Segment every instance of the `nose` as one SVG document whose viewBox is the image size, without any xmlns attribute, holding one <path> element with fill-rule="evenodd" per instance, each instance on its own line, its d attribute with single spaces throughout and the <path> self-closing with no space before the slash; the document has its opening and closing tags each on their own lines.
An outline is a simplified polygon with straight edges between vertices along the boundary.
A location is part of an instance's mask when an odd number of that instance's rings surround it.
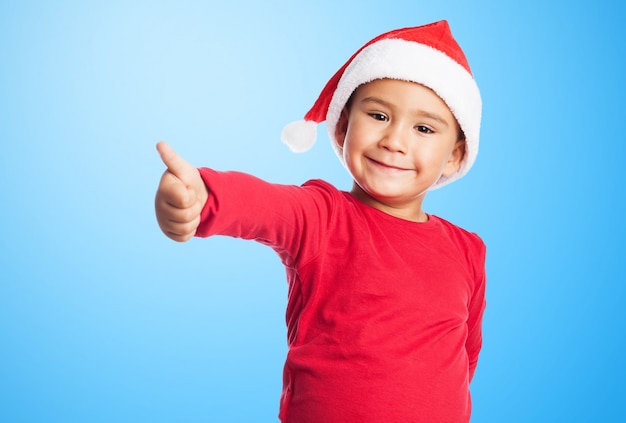
<svg viewBox="0 0 626 423">
<path fill-rule="evenodd" d="M 393 123 L 388 125 L 383 134 L 379 142 L 380 147 L 392 152 L 407 153 L 407 134 L 403 129 L 401 123 Z"/>
</svg>

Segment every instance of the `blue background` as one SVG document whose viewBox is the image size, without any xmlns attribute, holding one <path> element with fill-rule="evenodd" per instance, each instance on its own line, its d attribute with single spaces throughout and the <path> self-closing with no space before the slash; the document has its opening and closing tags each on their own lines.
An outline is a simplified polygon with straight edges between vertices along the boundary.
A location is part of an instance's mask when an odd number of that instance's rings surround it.
<svg viewBox="0 0 626 423">
<path fill-rule="evenodd" d="M 316 176 L 348 189 L 351 181 L 332 152 L 323 125 L 315 148 L 305 155 L 293 155 L 278 139 L 283 125 L 304 116 L 328 78 L 362 43 L 387 30 L 448 19 L 472 66 L 484 100 L 481 152 L 470 175 L 428 196 L 425 209 L 481 234 L 488 246 L 488 307 L 484 322 L 484 348 L 473 385 L 474 422 L 608 422 L 624 420 L 626 365 L 623 347 L 626 335 L 624 251 L 625 65 L 624 7 L 618 2 L 382 1 L 255 2 L 117 1 L 2 2 L 0 6 L 0 199 L 0 422 L 275 422 L 286 346 L 284 319 L 286 285 L 280 261 L 271 250 L 251 242 L 218 237 L 178 244 L 162 236 L 154 218 L 153 197 L 163 167 L 153 145 L 164 138 L 194 165 L 245 171 L 275 182 L 298 184 Z"/>
</svg>

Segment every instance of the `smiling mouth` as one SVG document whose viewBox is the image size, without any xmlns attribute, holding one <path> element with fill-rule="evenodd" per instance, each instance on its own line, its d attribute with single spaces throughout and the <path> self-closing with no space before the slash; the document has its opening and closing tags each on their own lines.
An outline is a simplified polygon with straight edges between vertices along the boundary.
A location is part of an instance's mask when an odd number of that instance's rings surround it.
<svg viewBox="0 0 626 423">
<path fill-rule="evenodd" d="M 386 171 L 411 171 L 412 169 L 405 168 L 387 164 L 371 158 L 367 157 L 366 157 L 368 161 L 369 161 L 378 168 L 382 169 Z"/>
</svg>

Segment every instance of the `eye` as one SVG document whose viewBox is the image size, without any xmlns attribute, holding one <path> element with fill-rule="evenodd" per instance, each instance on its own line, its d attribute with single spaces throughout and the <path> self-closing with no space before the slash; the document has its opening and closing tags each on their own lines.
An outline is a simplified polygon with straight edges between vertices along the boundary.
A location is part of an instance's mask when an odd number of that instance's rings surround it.
<svg viewBox="0 0 626 423">
<path fill-rule="evenodd" d="M 388 120 L 387 116 L 381 113 L 373 112 L 374 113 L 369 113 L 369 116 L 378 121 L 384 122 Z"/>
<path fill-rule="evenodd" d="M 421 133 L 428 134 L 434 133 L 434 131 L 428 127 L 423 125 L 419 125 L 415 127 L 416 130 Z"/>
</svg>

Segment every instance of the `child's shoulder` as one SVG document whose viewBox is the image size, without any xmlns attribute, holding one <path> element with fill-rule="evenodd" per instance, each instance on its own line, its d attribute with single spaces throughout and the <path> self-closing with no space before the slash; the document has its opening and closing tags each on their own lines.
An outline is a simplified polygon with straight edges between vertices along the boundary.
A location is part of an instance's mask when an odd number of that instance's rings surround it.
<svg viewBox="0 0 626 423">
<path fill-rule="evenodd" d="M 430 215 L 430 219 L 435 219 L 442 228 L 443 232 L 454 240 L 480 250 L 485 250 L 485 245 L 481 237 L 476 233 L 461 227 L 445 219 L 434 215 Z"/>
<path fill-rule="evenodd" d="M 327 181 L 320 179 L 311 179 L 300 185 L 303 189 L 319 199 L 327 203 L 333 210 L 341 205 L 339 204 L 346 203 L 346 192 L 342 191 Z"/>
<path fill-rule="evenodd" d="M 303 187 L 311 187 L 331 193 L 340 193 L 340 190 L 330 183 L 324 180 L 320 179 L 311 179 L 302 184 Z"/>
</svg>

